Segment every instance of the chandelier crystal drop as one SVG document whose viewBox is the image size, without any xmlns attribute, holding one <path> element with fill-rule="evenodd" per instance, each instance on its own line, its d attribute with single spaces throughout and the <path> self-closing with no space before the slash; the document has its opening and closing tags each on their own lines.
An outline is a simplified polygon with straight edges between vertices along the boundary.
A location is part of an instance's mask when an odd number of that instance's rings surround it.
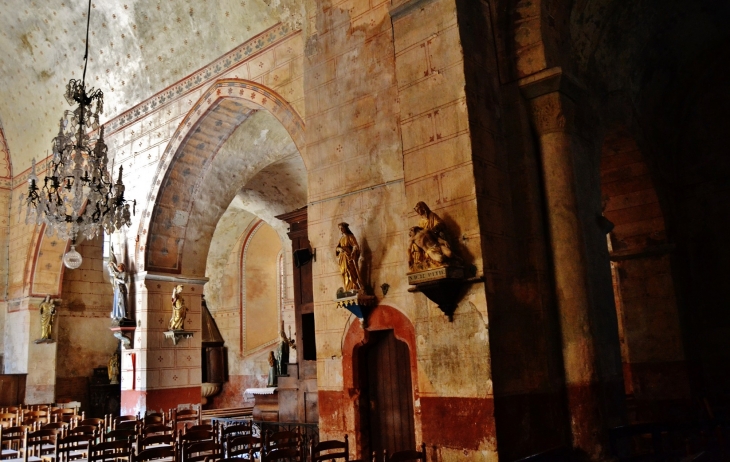
<svg viewBox="0 0 730 462">
<path fill-rule="evenodd" d="M 119 167 L 118 178 L 114 183 L 108 167 L 107 146 L 104 141 L 104 127 L 99 124 L 100 116 L 103 112 L 103 92 L 99 89 L 87 89 L 85 83 L 86 67 L 88 63 L 88 41 L 91 7 L 90 0 L 87 18 L 86 49 L 84 71 L 82 80 L 71 79 L 66 87 L 65 98 L 71 106 L 79 105 L 75 109 L 65 111 L 60 121 L 58 135 L 52 140 L 52 156 L 46 166 L 46 171 L 42 183 L 37 175 L 35 159 L 29 176 L 27 197 L 23 197 L 27 206 L 26 223 L 46 224 L 46 235 L 56 234 L 62 239 L 71 239 L 72 259 L 63 258 L 68 268 L 72 267 L 66 260 L 73 262 L 73 267 L 79 267 L 82 258 L 74 248 L 78 234 L 92 240 L 103 230 L 110 234 L 124 226 L 131 226 L 131 216 L 135 212 L 136 200 L 131 205 L 124 197 L 125 187 L 122 181 L 122 166 Z M 88 134 L 98 131 L 98 138 L 93 138 Z"/>
</svg>

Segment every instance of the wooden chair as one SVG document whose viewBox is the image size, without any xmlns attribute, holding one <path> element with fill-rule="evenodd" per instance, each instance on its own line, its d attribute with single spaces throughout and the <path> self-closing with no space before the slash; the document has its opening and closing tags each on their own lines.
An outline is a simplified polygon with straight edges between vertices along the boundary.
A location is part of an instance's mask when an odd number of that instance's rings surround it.
<svg viewBox="0 0 730 462">
<path fill-rule="evenodd" d="M 220 434 L 220 439 L 224 445 L 224 450 L 227 455 L 228 453 L 228 445 L 230 440 L 235 437 L 240 436 L 252 436 L 252 427 L 250 421 L 245 423 L 235 424 L 226 426 L 221 429 Z"/>
<path fill-rule="evenodd" d="M 116 430 L 118 426 L 126 422 L 135 422 L 139 421 L 136 415 L 125 415 L 121 416 L 115 417 L 112 420 L 112 426 L 111 424 L 112 430 Z"/>
<path fill-rule="evenodd" d="M 120 462 L 124 460 L 131 462 L 132 454 L 133 454 L 131 441 L 126 440 L 117 440 L 113 441 L 106 441 L 90 445 L 88 451 L 88 462 Z"/>
<path fill-rule="evenodd" d="M 68 462 L 74 460 L 86 458 L 88 455 L 89 444 L 94 444 L 89 435 L 79 433 L 81 434 L 73 434 L 59 439 L 58 437 L 55 450 L 55 462 Z"/>
<path fill-rule="evenodd" d="M 236 436 L 229 438 L 225 446 L 225 454 L 226 458 L 242 458 L 252 460 L 256 455 L 260 456 L 261 450 L 261 438 L 248 435 L 242 435 L 240 436 Z"/>
<path fill-rule="evenodd" d="M 141 451 L 133 458 L 134 462 L 160 461 L 169 462 L 175 460 L 175 452 L 173 448 L 163 447 L 158 447 L 146 449 Z"/>
<path fill-rule="evenodd" d="M 301 443 L 301 436 L 298 432 L 292 431 L 279 431 L 270 435 L 266 435 L 263 440 L 262 452 L 266 453 L 280 449 L 299 448 Z"/>
<path fill-rule="evenodd" d="M 15 459 L 25 452 L 29 427 L 21 425 L 22 426 L 16 426 L 5 429 L 0 428 L 0 447 L 2 450 L 0 456 L 1 459 Z"/>
<path fill-rule="evenodd" d="M 274 449 L 267 453 L 262 455 L 260 462 L 272 462 L 276 461 L 295 462 L 303 462 L 300 448 L 296 447 L 294 448 L 290 448 Z"/>
<path fill-rule="evenodd" d="M 42 429 L 27 433 L 26 451 L 23 457 L 28 461 L 40 461 L 46 459 L 51 459 L 53 454 L 55 453 L 58 431 L 57 429 Z"/>
<path fill-rule="evenodd" d="M 223 457 L 222 446 L 217 442 L 213 440 L 205 441 L 193 442 L 184 446 L 181 460 L 184 462 L 202 462 L 206 460 L 216 461 L 221 459 Z"/>
<path fill-rule="evenodd" d="M 316 462 L 328 460 L 344 459 L 344 461 L 349 461 L 349 444 L 348 435 L 345 433 L 345 441 L 343 442 L 335 440 L 322 441 L 315 445 L 313 440 L 310 444 L 310 462 Z"/>
<path fill-rule="evenodd" d="M 406 450 L 394 452 L 389 458 L 387 451 L 388 450 L 384 450 L 384 462 L 398 462 L 417 461 L 426 462 L 426 452 L 425 443 L 421 443 L 421 451 L 413 450 Z"/>
<path fill-rule="evenodd" d="M 201 424 L 201 417 L 200 412 L 198 408 L 193 407 L 189 409 L 173 409 L 171 412 L 171 419 L 170 419 L 173 423 L 173 428 L 178 429 L 180 425 L 184 426 L 186 423 Z"/>
</svg>

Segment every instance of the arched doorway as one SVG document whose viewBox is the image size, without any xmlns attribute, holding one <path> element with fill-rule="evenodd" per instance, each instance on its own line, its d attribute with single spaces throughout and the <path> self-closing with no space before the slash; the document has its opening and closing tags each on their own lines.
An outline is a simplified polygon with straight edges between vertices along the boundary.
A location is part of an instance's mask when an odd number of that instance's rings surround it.
<svg viewBox="0 0 730 462">
<path fill-rule="evenodd" d="M 416 448 L 412 385 L 409 351 L 407 343 L 397 339 L 392 329 L 370 333 L 368 344 L 359 351 L 360 359 L 361 413 L 363 436 L 369 447 L 368 453 L 375 452 L 379 454 L 384 450 L 391 452 Z"/>
</svg>

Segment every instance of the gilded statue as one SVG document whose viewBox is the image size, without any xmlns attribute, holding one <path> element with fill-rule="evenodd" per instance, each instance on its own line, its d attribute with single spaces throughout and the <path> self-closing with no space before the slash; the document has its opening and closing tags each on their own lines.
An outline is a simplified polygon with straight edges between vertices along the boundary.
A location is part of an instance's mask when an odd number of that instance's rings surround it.
<svg viewBox="0 0 730 462">
<path fill-rule="evenodd" d="M 50 295 L 46 295 L 45 299 L 40 303 L 39 308 L 41 323 L 41 336 L 40 340 L 51 340 L 52 328 L 53 323 L 56 313 L 55 301 L 50 299 Z"/>
<path fill-rule="evenodd" d="M 358 262 L 360 255 L 360 249 L 357 240 L 349 228 L 349 223 L 342 222 L 337 225 L 342 234 L 336 248 L 336 254 L 340 271 L 344 282 L 344 289 L 346 292 L 357 291 L 361 291 L 363 287 L 358 267 Z"/>
<path fill-rule="evenodd" d="M 181 294 L 183 289 L 183 285 L 177 285 L 173 290 L 171 300 L 173 313 L 169 325 L 169 330 L 176 331 L 184 330 L 184 324 L 187 312 L 184 299 Z"/>
<path fill-rule="evenodd" d="M 418 226 L 411 227 L 409 231 L 409 272 L 415 272 L 448 266 L 453 258 L 446 228 L 444 223 L 438 215 L 430 210 L 424 202 L 418 202 L 414 208 L 420 218 Z"/>
<path fill-rule="evenodd" d="M 111 318 L 118 322 L 128 318 L 127 302 L 128 294 L 127 283 L 128 285 L 128 277 L 124 263 L 117 263 L 112 247 L 111 255 L 109 259 L 108 266 L 110 277 L 110 281 L 113 287 L 114 292 L 113 304 Z"/>
<path fill-rule="evenodd" d="M 110 384 L 118 384 L 119 382 L 120 365 L 119 362 L 119 354 L 117 351 L 110 359 L 108 363 L 108 377 L 110 381 Z"/>
</svg>

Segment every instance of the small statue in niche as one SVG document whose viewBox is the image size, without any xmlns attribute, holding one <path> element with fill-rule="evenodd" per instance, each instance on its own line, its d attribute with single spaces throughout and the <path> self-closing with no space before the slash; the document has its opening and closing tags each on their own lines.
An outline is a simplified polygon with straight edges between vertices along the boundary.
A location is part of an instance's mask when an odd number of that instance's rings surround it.
<svg viewBox="0 0 730 462">
<path fill-rule="evenodd" d="M 294 348 L 295 350 L 294 341 L 286 335 L 284 328 L 284 321 L 281 322 L 280 338 L 280 342 L 277 348 L 276 358 L 278 367 L 277 370 L 277 375 L 282 376 L 288 376 L 287 364 L 289 364 L 290 348 Z"/>
<path fill-rule="evenodd" d="M 343 279 L 345 292 L 360 292 L 363 288 L 358 267 L 358 262 L 360 255 L 360 249 L 357 240 L 349 228 L 349 223 L 341 222 L 337 225 L 342 234 L 336 248 L 336 254 L 340 271 Z"/>
<path fill-rule="evenodd" d="M 127 287 L 128 281 L 128 277 L 124 263 L 117 263 L 112 246 L 108 265 L 110 280 L 114 290 L 113 304 L 111 317 L 117 324 L 121 321 L 128 318 L 127 302 L 128 292 Z"/>
<path fill-rule="evenodd" d="M 448 266 L 455 258 L 452 253 L 445 225 L 438 215 L 431 211 L 425 203 L 421 201 L 413 208 L 420 217 L 418 226 L 411 227 L 409 231 L 409 271 L 414 272 Z"/>
<path fill-rule="evenodd" d="M 119 360 L 119 354 L 117 351 L 110 359 L 108 363 L 108 377 L 111 384 L 118 384 L 119 382 L 120 367 Z"/>
<path fill-rule="evenodd" d="M 268 361 L 270 367 L 268 376 L 267 387 L 277 387 L 277 374 L 276 372 L 278 368 L 277 361 L 275 356 L 274 351 L 270 351 Z"/>
<path fill-rule="evenodd" d="M 39 304 L 39 308 L 41 324 L 41 333 L 40 342 L 51 341 L 52 329 L 53 322 L 55 318 L 56 312 L 55 301 L 50 299 L 50 295 L 46 295 L 45 299 Z"/>
<path fill-rule="evenodd" d="M 173 312 L 169 324 L 169 330 L 174 331 L 180 331 L 184 330 L 184 324 L 187 312 L 184 299 L 181 295 L 183 289 L 183 285 L 177 285 L 173 290 L 171 299 Z"/>
</svg>

